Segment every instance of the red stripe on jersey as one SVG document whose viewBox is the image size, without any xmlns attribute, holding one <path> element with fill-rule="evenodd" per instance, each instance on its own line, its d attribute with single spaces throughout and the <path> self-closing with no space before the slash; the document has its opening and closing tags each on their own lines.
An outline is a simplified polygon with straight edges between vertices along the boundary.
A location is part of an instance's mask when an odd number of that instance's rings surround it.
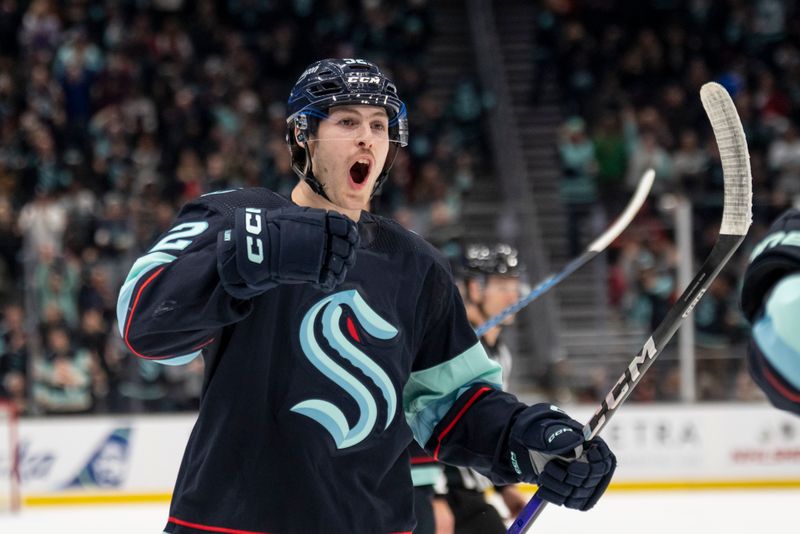
<svg viewBox="0 0 800 534">
<path fill-rule="evenodd" d="M 191 528 L 204 531 L 225 534 L 270 534 L 265 532 L 260 532 L 239 530 L 220 527 L 213 527 L 181 520 L 174 517 L 169 517 L 168 522 L 181 526 L 185 526 Z M 393 532 L 388 534 L 413 534 L 412 531 L 404 531 L 402 532 Z"/>
<path fill-rule="evenodd" d="M 411 464 L 414 465 L 430 463 L 434 463 L 438 461 L 435 458 L 431 457 L 415 457 L 411 459 Z"/>
<path fill-rule="evenodd" d="M 137 293 L 127 319 L 124 337 L 125 343 L 129 350 L 139 357 L 150 360 L 158 360 L 171 358 L 177 355 L 157 356 L 147 356 L 139 353 L 133 348 L 129 340 L 129 331 L 136 308 L 140 297 L 145 288 L 165 269 L 162 267 L 155 272 L 142 284 Z M 196 351 L 214 342 L 216 338 L 212 338 L 189 350 Z"/>
<path fill-rule="evenodd" d="M 434 453 L 434 459 L 438 460 L 441 446 L 444 438 L 452 429 L 464 414 L 478 399 L 481 396 L 492 389 L 488 387 L 483 387 L 476 391 L 465 405 L 461 409 L 453 420 L 440 434 L 438 437 L 438 444 Z"/>
<path fill-rule="evenodd" d="M 762 369 L 767 380 L 774 389 L 785 398 L 793 402 L 800 403 L 800 395 L 788 389 L 772 371 L 768 365 L 764 365 Z"/>
<path fill-rule="evenodd" d="M 265 532 L 248 531 L 220 527 L 215 527 L 189 522 L 173 517 L 169 517 L 168 522 L 202 531 L 226 534 L 269 534 Z"/>
<path fill-rule="evenodd" d="M 192 348 L 193 349 L 189 349 L 193 351 L 199 350 L 215 341 L 215 338 L 212 338 L 205 342 L 204 342 L 197 346 Z"/>
<path fill-rule="evenodd" d="M 153 359 L 154 357 L 142 355 L 133 348 L 129 340 L 129 331 L 137 305 L 143 291 L 165 268 L 161 267 L 146 280 L 138 290 L 129 314 L 125 329 L 124 340 L 128 348 L 137 356 L 147 359 Z M 162 358 L 166 358 L 171 356 L 160 357 Z"/>
</svg>

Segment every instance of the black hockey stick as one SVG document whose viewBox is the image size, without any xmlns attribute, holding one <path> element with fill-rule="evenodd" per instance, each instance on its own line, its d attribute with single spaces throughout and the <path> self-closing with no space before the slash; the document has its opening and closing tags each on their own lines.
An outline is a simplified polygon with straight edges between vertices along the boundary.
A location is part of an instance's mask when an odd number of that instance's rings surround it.
<svg viewBox="0 0 800 534">
<path fill-rule="evenodd" d="M 479 338 L 492 328 L 500 324 L 510 316 L 516 314 L 534 300 L 544 294 L 568 276 L 590 261 L 608 247 L 629 225 L 643 204 L 652 186 L 656 173 L 650 168 L 642 176 L 635 192 L 625 209 L 610 227 L 589 245 L 581 255 L 571 260 L 560 272 L 550 275 L 542 281 L 526 295 L 491 318 L 476 329 L 476 333 Z"/>
<path fill-rule="evenodd" d="M 733 103 L 725 88 L 713 82 L 704 85 L 700 92 L 702 102 L 712 126 L 719 149 L 724 174 L 724 206 L 720 234 L 710 254 L 695 277 L 655 330 L 603 401 L 592 418 L 582 429 L 586 442 L 599 434 L 620 406 L 624 402 L 685 319 L 744 239 L 752 219 L 752 180 L 747 145 L 742 125 Z M 546 504 L 537 494 L 530 501 L 509 528 L 508 534 L 524 534 L 544 509 Z"/>
</svg>

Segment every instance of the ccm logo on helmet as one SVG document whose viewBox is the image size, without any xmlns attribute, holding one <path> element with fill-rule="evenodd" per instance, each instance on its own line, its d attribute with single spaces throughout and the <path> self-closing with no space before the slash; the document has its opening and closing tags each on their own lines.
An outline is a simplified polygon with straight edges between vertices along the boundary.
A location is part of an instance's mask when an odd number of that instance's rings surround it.
<svg viewBox="0 0 800 534">
<path fill-rule="evenodd" d="M 246 239 L 247 249 L 247 256 L 250 261 L 258 264 L 262 263 L 264 259 L 263 250 L 263 242 L 261 238 L 256 236 L 260 236 L 262 229 L 262 218 L 260 215 L 260 210 L 256 208 L 246 208 L 245 227 L 247 233 L 253 235 L 247 235 Z"/>
<path fill-rule="evenodd" d="M 347 81 L 349 83 L 364 83 L 381 84 L 381 78 L 377 76 L 348 76 Z"/>
</svg>

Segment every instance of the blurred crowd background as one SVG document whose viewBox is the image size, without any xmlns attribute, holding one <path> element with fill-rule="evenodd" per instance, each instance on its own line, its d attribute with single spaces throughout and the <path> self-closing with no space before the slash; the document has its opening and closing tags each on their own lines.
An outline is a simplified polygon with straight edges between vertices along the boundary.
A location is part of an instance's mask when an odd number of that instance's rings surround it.
<svg viewBox="0 0 800 534">
<path fill-rule="evenodd" d="M 373 208 L 441 244 L 458 237 L 460 212 L 477 175 L 492 172 L 483 136 L 485 111 L 491 100 L 474 79 L 465 78 L 444 102 L 429 91 L 426 52 L 437 29 L 431 22 L 432 0 L 230 0 L 0 1 L 0 394 L 29 414 L 193 410 L 202 384 L 202 362 L 171 368 L 129 356 L 117 334 L 115 296 L 131 264 L 166 230 L 182 204 L 207 191 L 261 185 L 287 195 L 295 183 L 285 142 L 285 99 L 294 80 L 308 63 L 322 57 L 366 57 L 381 64 L 394 79 L 410 111 L 411 145 L 399 154 L 384 192 Z M 764 224 L 800 196 L 800 137 L 796 127 L 800 100 L 800 19 L 791 4 L 778 1 L 661 1 L 657 8 L 606 1 L 574 2 L 563 0 L 537 3 L 536 69 L 557 73 L 566 121 L 554 142 L 562 164 L 562 200 L 578 222 L 599 209 L 607 219 L 621 210 L 645 167 L 657 169 L 656 195 L 634 227 L 611 248 L 609 286 L 614 313 L 647 330 L 657 324 L 675 297 L 676 250 L 670 220 L 662 209 L 676 193 L 690 196 L 694 203 L 696 257 L 702 260 L 717 236 L 722 182 L 718 153 L 697 95 L 701 83 L 717 79 L 731 91 L 745 126 L 751 151 L 757 210 L 751 243 L 764 233 Z M 736 304 L 737 285 L 748 254 L 747 245 L 694 312 L 700 349 L 707 357 L 699 375 L 700 399 L 757 398 L 744 372 L 743 359 L 729 354 L 741 350 L 748 331 Z M 637 388 L 638 400 L 675 400 L 674 380 L 664 375 Z M 576 221 L 572 248 L 587 237 Z M 530 99 L 540 98 L 537 83 Z"/>
<path fill-rule="evenodd" d="M 182 204 L 206 192 L 237 187 L 263 186 L 287 195 L 296 183 L 285 142 L 285 100 L 294 81 L 307 64 L 321 57 L 370 57 L 387 69 L 400 87 L 411 113 L 412 142 L 398 157 L 389 183 L 374 210 L 393 216 L 421 234 L 447 233 L 457 223 L 462 191 L 468 189 L 481 158 L 480 127 L 481 101 L 473 83 L 466 79 L 451 102 L 439 102 L 426 89 L 425 51 L 432 31 L 427 2 L 265 1 L 32 1 L 1 0 L 0 5 L 0 301 L 3 305 L 0 345 L 0 397 L 10 397 L 26 412 L 64 413 L 69 412 L 190 409 L 195 406 L 202 381 L 202 363 L 172 369 L 128 357 L 115 332 L 116 293 L 130 266 L 170 224 Z"/>
<path fill-rule="evenodd" d="M 706 81 L 718 81 L 729 91 L 739 112 L 748 141 L 754 184 L 754 223 L 747 240 L 695 309 L 697 394 L 699 400 L 751 400 L 761 397 L 749 378 L 744 358 L 749 328 L 738 307 L 739 284 L 750 253 L 778 214 L 800 201 L 800 21 L 797 3 L 774 0 L 699 2 L 671 1 L 625 5 L 623 10 L 617 2 L 572 2 L 556 0 L 544 2 L 537 18 L 537 71 L 556 70 L 565 117 L 557 145 L 562 171 L 562 198 L 566 206 L 587 217 L 599 209 L 607 219 L 620 212 L 647 167 L 657 171 L 651 199 L 637 220 L 610 250 L 609 300 L 617 312 L 634 326 L 651 333 L 677 297 L 676 280 L 678 256 L 671 213 L 677 196 L 691 199 L 695 269 L 707 257 L 719 232 L 723 184 L 720 154 L 699 97 L 699 89 Z M 679 400 L 679 371 L 676 363 L 657 366 L 633 393 L 634 400 Z M 589 390 L 587 400 L 600 398 L 611 384 Z M 534 84 L 533 100 L 540 98 L 540 84 Z"/>
</svg>

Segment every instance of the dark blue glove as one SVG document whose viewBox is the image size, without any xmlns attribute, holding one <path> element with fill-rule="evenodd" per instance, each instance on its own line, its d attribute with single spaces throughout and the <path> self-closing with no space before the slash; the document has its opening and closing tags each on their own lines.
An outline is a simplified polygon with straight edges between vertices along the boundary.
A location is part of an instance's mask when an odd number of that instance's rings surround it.
<svg viewBox="0 0 800 534">
<path fill-rule="evenodd" d="M 310 283 L 324 291 L 330 291 L 343 282 L 349 268 L 354 265 L 359 238 L 357 225 L 345 216 L 336 212 L 304 207 L 288 207 L 269 211 L 256 208 L 238 208 L 235 213 L 234 229 L 220 233 L 218 241 L 219 271 L 226 288 L 235 296 L 252 296 L 280 284 Z"/>
<path fill-rule="evenodd" d="M 755 248 L 743 280 L 741 295 L 741 307 L 753 327 L 748 353 L 748 368 L 754 381 L 765 393 L 772 404 L 778 408 L 800 414 L 800 388 L 791 373 L 792 365 L 780 365 L 781 360 L 790 361 L 800 358 L 785 340 L 792 338 L 792 331 L 797 323 L 784 323 L 777 318 L 796 316 L 791 303 L 797 300 L 790 277 L 797 277 L 800 269 L 800 210 L 790 209 L 774 222 L 768 233 Z"/>
<path fill-rule="evenodd" d="M 509 438 L 509 451 L 511 466 L 523 482 L 536 483 L 539 487 L 539 494 L 543 499 L 555 504 L 584 511 L 593 507 L 608 487 L 616 466 L 616 459 L 603 440 L 597 437 L 587 443 L 584 439 L 581 424 L 567 416 L 562 410 L 548 404 L 538 404 L 529 407 L 520 413 L 512 426 Z"/>
</svg>

